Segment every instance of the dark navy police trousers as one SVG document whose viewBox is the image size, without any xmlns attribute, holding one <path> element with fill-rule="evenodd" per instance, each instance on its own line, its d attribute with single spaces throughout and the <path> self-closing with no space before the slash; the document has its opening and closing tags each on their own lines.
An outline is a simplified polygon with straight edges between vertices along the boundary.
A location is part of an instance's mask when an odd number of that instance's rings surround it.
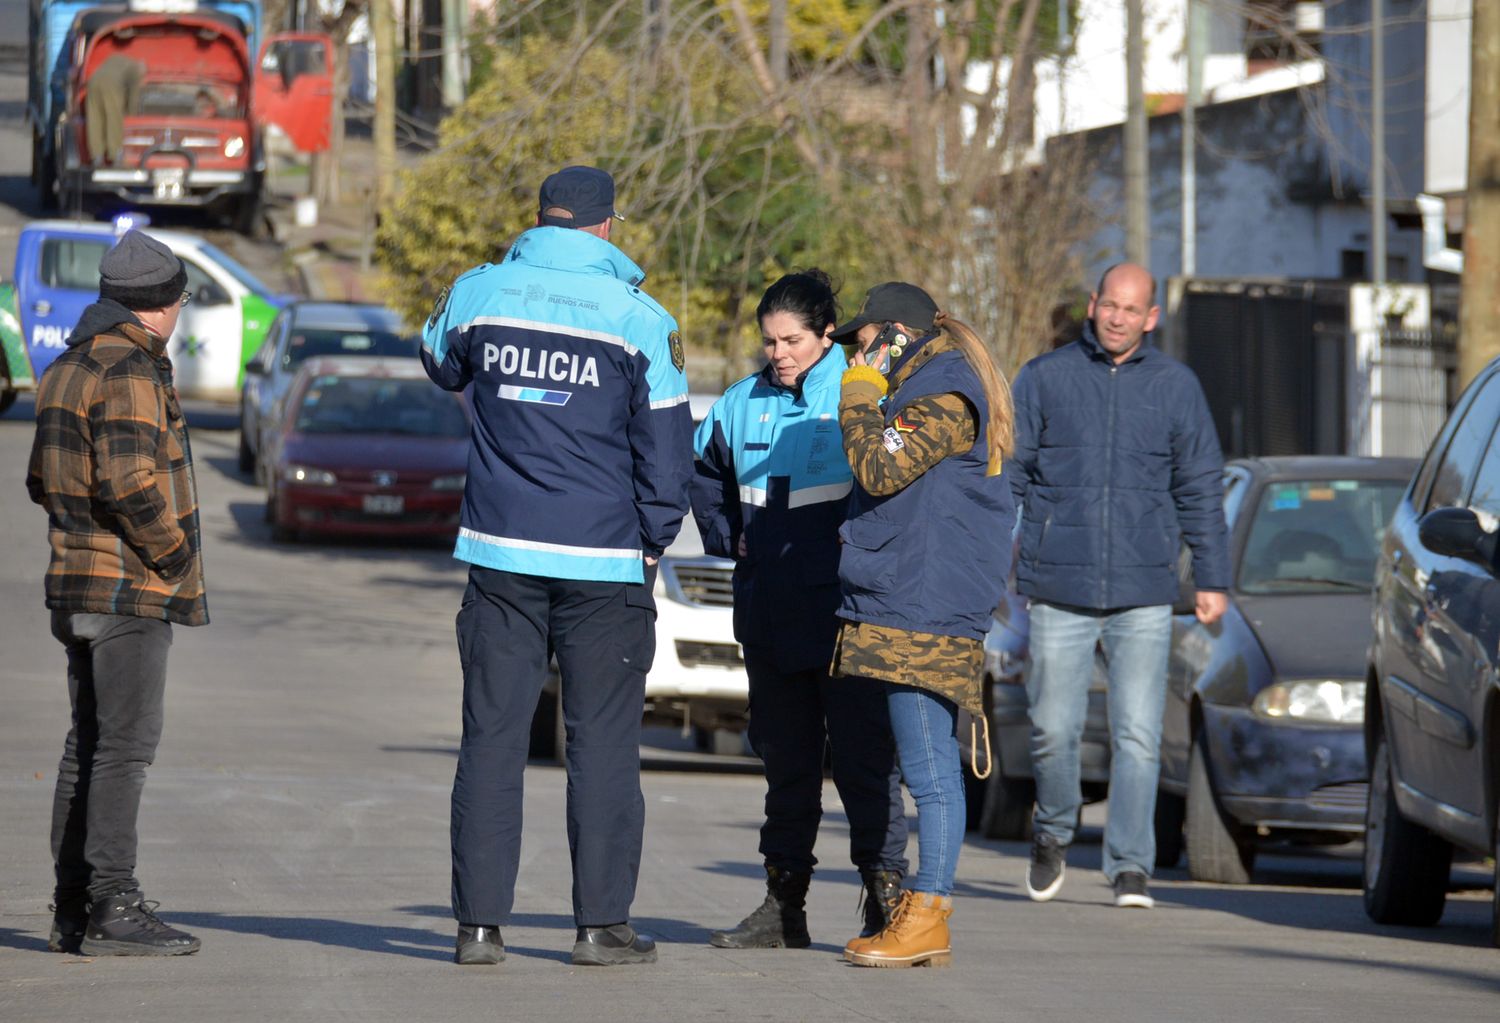
<svg viewBox="0 0 1500 1023">
<path fill-rule="evenodd" d="M 639 752 L 645 681 L 655 650 L 654 568 L 643 585 L 553 579 L 472 567 L 456 625 L 464 681 L 462 738 L 452 796 L 451 827 L 454 914 L 459 923 L 493 925 L 507 924 L 512 907 L 521 848 L 523 779 L 533 715 L 545 681 L 550 653 L 556 656 L 562 679 L 562 708 L 567 736 L 567 830 L 572 864 L 574 921 L 579 926 L 600 926 L 627 921 L 637 882 L 644 821 Z"/>
<path fill-rule="evenodd" d="M 750 685 L 750 744 L 763 761 L 766 775 L 765 821 L 760 833 L 760 851 L 766 865 L 796 872 L 811 872 L 817 861 L 813 851 L 822 815 L 822 795 L 826 742 L 834 780 L 849 823 L 851 861 L 857 868 L 907 872 L 908 825 L 887 702 L 883 688 L 861 678 L 830 678 L 824 668 L 788 672 L 778 667 L 769 651 L 745 647 L 745 656 Z"/>
</svg>

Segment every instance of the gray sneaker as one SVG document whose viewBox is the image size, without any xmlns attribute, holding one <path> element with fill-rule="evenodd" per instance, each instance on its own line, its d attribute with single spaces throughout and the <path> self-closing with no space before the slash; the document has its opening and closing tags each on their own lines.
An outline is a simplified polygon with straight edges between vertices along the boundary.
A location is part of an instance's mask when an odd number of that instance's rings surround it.
<svg viewBox="0 0 1500 1023">
<path fill-rule="evenodd" d="M 1125 871 L 1116 876 L 1112 884 L 1115 895 L 1115 903 L 1116 907 L 1148 909 L 1154 907 L 1154 899 L 1148 894 L 1148 878 L 1140 871 Z"/>
<path fill-rule="evenodd" d="M 1066 865 L 1065 860 L 1066 847 L 1053 836 L 1038 832 L 1034 837 L 1031 860 L 1026 879 L 1027 894 L 1033 901 L 1044 902 L 1053 898 L 1060 889 L 1064 881 Z"/>
</svg>

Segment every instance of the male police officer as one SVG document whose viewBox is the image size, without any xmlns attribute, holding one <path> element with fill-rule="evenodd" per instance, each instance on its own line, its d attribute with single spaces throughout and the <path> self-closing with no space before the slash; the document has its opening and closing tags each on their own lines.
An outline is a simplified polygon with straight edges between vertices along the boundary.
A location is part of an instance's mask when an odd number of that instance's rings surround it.
<svg viewBox="0 0 1500 1023">
<path fill-rule="evenodd" d="M 453 909 L 459 924 L 455 960 L 461 964 L 494 964 L 504 958 L 499 928 L 512 908 L 520 852 L 523 774 L 531 722 L 552 652 L 560 666 L 568 775 L 567 824 L 574 879 L 575 965 L 608 965 L 655 962 L 655 944 L 627 924 L 640 861 L 644 808 L 639 779 L 639 743 L 645 677 L 654 653 L 653 565 L 681 527 L 692 464 L 692 432 L 681 342 L 674 319 L 639 288 L 644 273 L 609 241 L 614 205 L 614 180 L 600 169 L 574 166 L 559 170 L 541 185 L 537 227 L 521 234 L 501 263 L 471 269 L 440 298 L 424 331 L 422 358 L 431 379 L 449 391 L 471 387 L 475 422 L 456 558 L 472 564 L 456 627 L 464 678 L 463 733 L 452 799 Z"/>
</svg>

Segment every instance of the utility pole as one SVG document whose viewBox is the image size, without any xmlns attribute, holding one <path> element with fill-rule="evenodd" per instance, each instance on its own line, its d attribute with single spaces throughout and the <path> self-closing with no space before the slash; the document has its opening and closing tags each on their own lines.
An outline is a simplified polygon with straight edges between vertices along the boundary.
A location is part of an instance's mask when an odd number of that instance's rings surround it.
<svg viewBox="0 0 1500 1023">
<path fill-rule="evenodd" d="M 1500 355 L 1500 236 L 1500 134 L 1493 129 L 1500 120 L 1500 8 L 1486 0 L 1475 0 L 1472 6 L 1469 142 L 1459 343 L 1460 384 L 1468 384 L 1490 360 Z"/>
<path fill-rule="evenodd" d="M 396 28 L 392 0 L 370 0 L 371 25 L 375 50 L 375 67 L 376 89 L 373 134 L 375 157 L 375 205 L 377 213 L 393 196 L 396 161 L 395 127 L 396 117 Z"/>
<path fill-rule="evenodd" d="M 1126 260 L 1145 266 L 1149 263 L 1149 210 L 1147 132 L 1143 77 L 1144 57 L 1143 26 L 1143 0 L 1126 0 L 1127 30 L 1126 54 L 1127 108 L 1123 142 L 1126 213 Z"/>
<path fill-rule="evenodd" d="M 785 85 L 789 74 L 789 29 L 787 19 L 787 0 L 769 0 L 769 32 L 768 61 L 772 78 L 778 86 Z"/>
<path fill-rule="evenodd" d="M 1371 280 L 1376 287 L 1386 284 L 1387 265 L 1385 163 L 1385 53 L 1384 0 L 1371 0 L 1371 23 L 1372 37 L 1371 70 L 1372 99 L 1371 104 L 1371 231 L 1372 253 Z"/>
<path fill-rule="evenodd" d="M 1197 275 L 1196 254 L 1196 186 L 1197 108 L 1202 102 L 1202 67 L 1206 46 L 1204 18 L 1198 0 L 1186 0 L 1185 27 L 1187 62 L 1187 89 L 1182 113 L 1181 276 L 1192 277 Z"/>
<path fill-rule="evenodd" d="M 442 103 L 449 109 L 455 108 L 463 102 L 465 94 L 462 66 L 466 3 L 462 0 L 442 0 L 443 25 L 442 30 Z"/>
</svg>

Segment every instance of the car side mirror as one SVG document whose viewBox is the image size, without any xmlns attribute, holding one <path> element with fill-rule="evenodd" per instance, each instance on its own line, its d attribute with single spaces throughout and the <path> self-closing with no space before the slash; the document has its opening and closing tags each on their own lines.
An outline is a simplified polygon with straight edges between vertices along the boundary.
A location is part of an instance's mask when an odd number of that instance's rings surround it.
<svg viewBox="0 0 1500 1023">
<path fill-rule="evenodd" d="M 266 366 L 258 359 L 254 359 L 245 365 L 244 370 L 247 376 L 264 376 L 267 371 Z"/>
<path fill-rule="evenodd" d="M 1184 543 L 1180 546 L 1177 564 L 1178 596 L 1172 607 L 1172 614 L 1177 615 L 1193 614 L 1196 610 L 1196 587 L 1192 564 L 1192 554 L 1189 547 Z"/>
<path fill-rule="evenodd" d="M 1418 535 L 1423 546 L 1437 554 L 1475 562 L 1493 571 L 1497 566 L 1497 550 L 1500 546 L 1500 533 L 1487 532 L 1480 523 L 1475 511 L 1467 508 L 1438 508 L 1425 514 L 1418 522 Z"/>
</svg>

